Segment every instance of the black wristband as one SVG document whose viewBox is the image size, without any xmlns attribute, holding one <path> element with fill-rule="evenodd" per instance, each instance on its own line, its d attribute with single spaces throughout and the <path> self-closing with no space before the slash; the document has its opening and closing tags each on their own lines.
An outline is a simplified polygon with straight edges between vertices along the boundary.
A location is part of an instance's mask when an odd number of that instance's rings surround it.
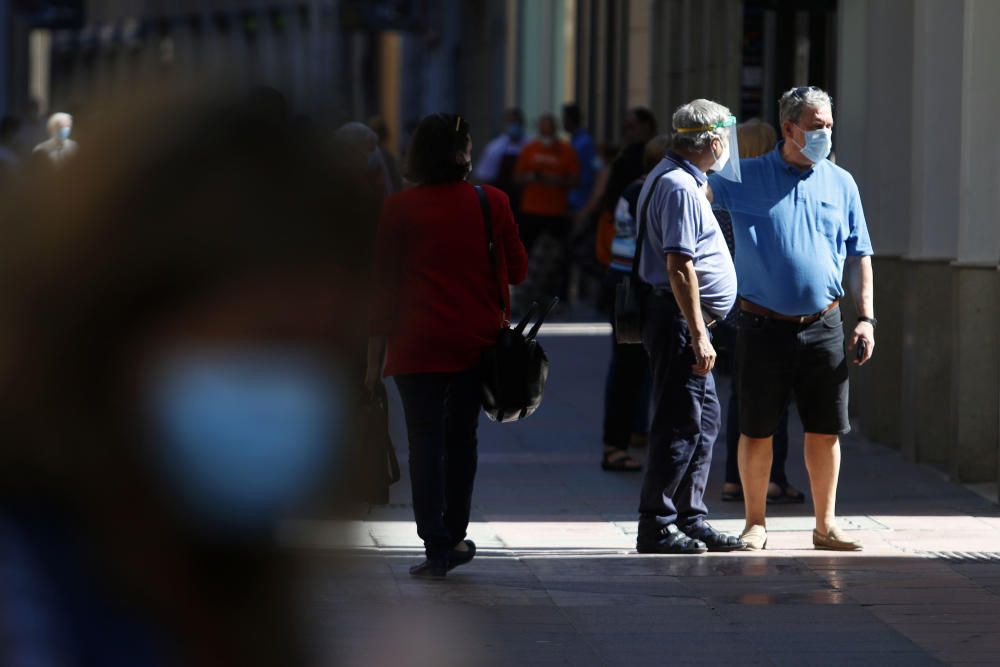
<svg viewBox="0 0 1000 667">
<path fill-rule="evenodd" d="M 877 322 L 876 318 L 872 317 L 862 316 L 858 316 L 858 322 L 867 322 L 871 324 L 873 328 L 877 327 Z"/>
</svg>

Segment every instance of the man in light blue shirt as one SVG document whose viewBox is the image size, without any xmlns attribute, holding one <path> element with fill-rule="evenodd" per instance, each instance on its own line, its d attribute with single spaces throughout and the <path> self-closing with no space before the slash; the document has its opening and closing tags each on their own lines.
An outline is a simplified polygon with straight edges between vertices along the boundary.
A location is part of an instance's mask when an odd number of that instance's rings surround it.
<svg viewBox="0 0 1000 667">
<path fill-rule="evenodd" d="M 816 549 L 859 550 L 862 546 L 835 526 L 835 503 L 840 461 L 839 436 L 848 432 L 848 371 L 839 301 L 846 294 L 843 285 L 845 265 L 856 275 L 858 318 L 850 343 L 857 365 L 867 362 L 874 348 L 872 249 L 857 186 L 849 173 L 827 160 L 832 140 L 832 102 L 826 92 L 812 86 L 788 90 L 779 101 L 783 141 L 768 155 L 740 161 L 742 180 L 739 184 L 713 176 L 710 185 L 715 207 L 730 211 L 736 247 L 736 268 L 740 284 L 738 331 L 740 422 L 739 464 L 747 516 L 743 538 L 753 550 L 766 547 L 765 507 L 771 457 L 771 437 L 793 394 L 805 429 L 805 454 L 815 506 L 816 527 L 812 538 Z"/>
<path fill-rule="evenodd" d="M 636 258 L 640 279 L 651 287 L 643 312 L 642 341 L 651 362 L 654 408 L 645 476 L 640 497 L 637 549 L 640 553 L 696 554 L 711 551 L 736 551 L 746 547 L 740 539 L 717 532 L 705 521 L 708 511 L 703 499 L 714 445 L 721 423 L 721 411 L 711 370 L 716 359 L 708 328 L 728 313 L 736 299 L 736 276 L 728 247 L 706 196 L 707 170 L 721 168 L 730 147 L 729 131 L 736 123 L 727 108 L 709 100 L 696 100 L 679 108 L 673 115 L 672 149 L 648 176 L 639 195 L 639 238 Z"/>
</svg>

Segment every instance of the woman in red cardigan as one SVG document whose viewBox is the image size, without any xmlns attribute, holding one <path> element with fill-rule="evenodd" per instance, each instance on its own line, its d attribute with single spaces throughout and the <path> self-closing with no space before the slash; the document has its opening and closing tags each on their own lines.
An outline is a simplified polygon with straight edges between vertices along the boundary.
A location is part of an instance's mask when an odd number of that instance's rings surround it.
<svg viewBox="0 0 1000 667">
<path fill-rule="evenodd" d="M 466 180 L 471 170 L 471 143 L 468 123 L 457 115 L 435 114 L 423 119 L 414 133 L 409 153 L 408 178 L 418 185 L 387 198 L 381 217 L 376 244 L 375 278 L 379 286 L 369 354 L 368 386 L 375 385 L 384 352 L 384 375 L 394 377 L 402 399 L 410 448 L 409 464 L 415 518 L 419 535 L 425 543 L 426 560 L 410 569 L 413 576 L 443 577 L 448 570 L 472 560 L 476 545 L 466 538 L 477 459 L 476 434 L 481 406 L 478 362 L 484 349 L 495 343 L 498 330 L 509 315 L 509 285 L 523 282 L 527 271 L 527 257 L 505 193 L 483 185 L 490 208 L 500 271 L 494 272 L 489 258 L 485 224 L 478 195 Z M 503 294 L 506 310 L 500 310 L 498 291 Z"/>
</svg>

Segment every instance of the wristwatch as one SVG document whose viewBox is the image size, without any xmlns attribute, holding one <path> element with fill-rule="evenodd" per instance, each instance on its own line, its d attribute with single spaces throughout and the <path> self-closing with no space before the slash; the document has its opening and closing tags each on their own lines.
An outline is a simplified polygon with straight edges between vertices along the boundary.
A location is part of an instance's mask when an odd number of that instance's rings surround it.
<svg viewBox="0 0 1000 667">
<path fill-rule="evenodd" d="M 858 318 L 858 322 L 866 322 L 871 324 L 873 328 L 877 327 L 877 319 L 873 317 L 859 316 Z"/>
</svg>

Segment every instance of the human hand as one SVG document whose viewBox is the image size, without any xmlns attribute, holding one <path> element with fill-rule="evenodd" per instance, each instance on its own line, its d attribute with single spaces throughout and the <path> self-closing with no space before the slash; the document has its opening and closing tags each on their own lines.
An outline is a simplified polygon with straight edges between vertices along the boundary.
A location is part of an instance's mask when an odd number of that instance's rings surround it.
<svg viewBox="0 0 1000 667">
<path fill-rule="evenodd" d="M 874 332 L 874 328 L 871 323 L 862 321 L 857 323 L 851 338 L 849 346 L 849 351 L 856 353 L 852 362 L 856 365 L 863 365 L 871 359 L 875 345 Z M 863 341 L 864 343 L 864 354 L 860 359 L 856 352 L 857 346 Z"/>
<path fill-rule="evenodd" d="M 715 365 L 717 354 L 707 333 L 703 334 L 695 334 L 692 339 L 692 347 L 695 359 L 695 363 L 692 367 L 692 371 L 697 375 L 705 376 L 709 374 Z"/>
</svg>

